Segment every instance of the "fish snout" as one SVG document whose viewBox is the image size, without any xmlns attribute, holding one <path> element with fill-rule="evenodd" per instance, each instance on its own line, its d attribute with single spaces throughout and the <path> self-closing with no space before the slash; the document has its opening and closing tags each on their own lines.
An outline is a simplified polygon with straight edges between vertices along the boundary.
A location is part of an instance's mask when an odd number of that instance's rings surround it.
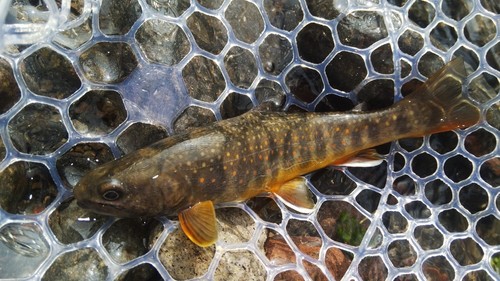
<svg viewBox="0 0 500 281">
<path fill-rule="evenodd" d="M 80 200 L 75 197 L 77 201 L 78 202 L 76 202 L 79 207 L 84 209 L 88 209 L 89 207 L 89 202 L 86 200 L 81 200 L 80 198 Z"/>
<path fill-rule="evenodd" d="M 74 199 L 76 199 L 78 206 L 88 209 L 91 202 L 89 192 L 85 187 L 84 185 L 79 182 L 80 183 L 77 183 L 73 189 L 73 193 Z"/>
</svg>

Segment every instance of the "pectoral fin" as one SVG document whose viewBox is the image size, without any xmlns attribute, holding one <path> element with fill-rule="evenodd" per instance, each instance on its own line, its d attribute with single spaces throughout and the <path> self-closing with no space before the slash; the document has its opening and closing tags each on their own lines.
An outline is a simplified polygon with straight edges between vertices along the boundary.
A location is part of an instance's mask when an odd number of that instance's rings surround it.
<svg viewBox="0 0 500 281">
<path fill-rule="evenodd" d="M 178 214 L 179 219 L 182 230 L 191 241 L 201 247 L 207 247 L 215 243 L 217 239 L 217 224 L 214 207 L 212 201 L 204 201 L 198 203 L 191 207 L 183 211 Z"/>
<path fill-rule="evenodd" d="M 273 193 L 289 207 L 299 212 L 304 213 L 312 213 L 314 206 L 314 202 L 312 201 L 310 192 L 306 184 L 305 178 L 300 177 L 287 182 L 277 188 Z"/>
<path fill-rule="evenodd" d="M 382 163 L 384 159 L 384 157 L 378 153 L 375 149 L 367 149 L 359 152 L 353 155 L 338 160 L 331 165 L 334 166 L 357 167 L 371 167 L 376 166 Z"/>
</svg>

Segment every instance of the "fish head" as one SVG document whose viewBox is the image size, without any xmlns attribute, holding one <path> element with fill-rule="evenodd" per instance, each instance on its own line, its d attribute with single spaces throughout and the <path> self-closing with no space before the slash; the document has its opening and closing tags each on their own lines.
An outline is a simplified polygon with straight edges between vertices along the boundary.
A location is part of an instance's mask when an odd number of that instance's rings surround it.
<svg viewBox="0 0 500 281">
<path fill-rule="evenodd" d="M 83 176 L 74 188 L 73 192 L 79 206 L 83 208 L 88 209 L 96 213 L 123 218 L 144 217 L 148 217 L 171 214 L 175 208 L 184 198 L 183 194 L 178 192 L 180 186 L 174 178 L 169 178 L 169 175 L 161 174 L 158 170 L 158 165 L 137 159 L 135 160 L 130 157 L 125 157 L 107 163 L 100 166 Z"/>
</svg>

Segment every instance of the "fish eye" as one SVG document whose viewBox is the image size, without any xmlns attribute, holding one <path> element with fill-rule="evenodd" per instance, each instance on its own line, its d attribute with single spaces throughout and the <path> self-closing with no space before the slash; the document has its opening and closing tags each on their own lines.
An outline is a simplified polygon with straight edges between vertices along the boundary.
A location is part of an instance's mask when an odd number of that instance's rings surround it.
<svg viewBox="0 0 500 281">
<path fill-rule="evenodd" d="M 102 195 L 103 198 L 108 201 L 114 201 L 120 198 L 121 195 L 119 191 L 117 190 L 112 189 L 105 191 Z"/>
<path fill-rule="evenodd" d="M 99 186 L 100 193 L 103 199 L 109 201 L 114 201 L 119 199 L 123 194 L 123 188 L 121 182 L 118 181 L 114 179 L 109 181 L 104 182 L 101 184 Z"/>
</svg>

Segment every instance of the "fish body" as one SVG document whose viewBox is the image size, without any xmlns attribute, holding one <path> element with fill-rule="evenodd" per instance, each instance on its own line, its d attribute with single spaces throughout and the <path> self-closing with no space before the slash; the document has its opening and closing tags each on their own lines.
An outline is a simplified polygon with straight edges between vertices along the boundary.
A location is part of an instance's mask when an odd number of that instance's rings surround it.
<svg viewBox="0 0 500 281">
<path fill-rule="evenodd" d="M 220 121 L 203 128 L 198 128 L 186 133 L 170 137 L 114 161 L 109 162 L 92 171 L 82 178 L 73 191 L 80 206 L 102 213 L 119 217 L 137 217 L 178 214 L 182 229 L 192 241 L 201 246 L 212 245 L 217 237 L 214 204 L 243 201 L 265 192 L 274 193 L 288 205 L 306 213 L 315 206 L 308 194 L 306 183 L 300 176 L 330 165 L 340 165 L 351 161 L 369 148 L 401 138 L 420 136 L 472 125 L 479 120 L 479 110 L 462 97 L 463 61 L 455 60 L 447 65 L 413 93 L 387 109 L 371 112 L 325 113 L 286 113 L 254 110 L 235 118 Z"/>
</svg>

